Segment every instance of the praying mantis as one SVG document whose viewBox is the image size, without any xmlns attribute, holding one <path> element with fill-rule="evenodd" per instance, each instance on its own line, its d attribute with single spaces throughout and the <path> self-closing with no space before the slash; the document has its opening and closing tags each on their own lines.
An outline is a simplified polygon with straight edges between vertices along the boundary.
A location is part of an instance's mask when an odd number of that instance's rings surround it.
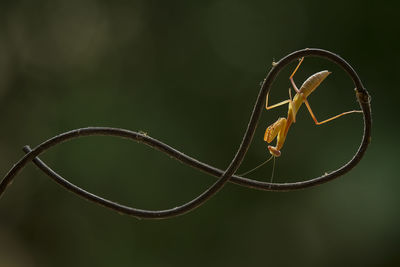
<svg viewBox="0 0 400 267">
<path fill-rule="evenodd" d="M 304 57 L 300 59 L 300 60 L 297 66 L 291 75 L 289 79 L 296 93 L 296 94 L 292 100 L 291 91 L 289 87 L 289 99 L 285 100 L 273 105 L 268 106 L 268 91 L 266 98 L 266 109 L 269 110 L 288 103 L 288 113 L 287 118 L 280 117 L 277 121 L 268 127 L 265 132 L 264 139 L 267 143 L 271 143 L 276 137 L 277 141 L 275 146 L 268 145 L 268 150 L 273 157 L 279 157 L 281 154 L 281 148 L 283 147 L 286 137 L 291 125 L 296 122 L 296 113 L 304 102 L 310 114 L 316 125 L 320 125 L 333 120 L 347 114 L 354 113 L 362 113 L 362 110 L 354 110 L 348 111 L 319 122 L 316 118 L 307 99 L 308 97 L 331 72 L 326 70 L 315 73 L 306 80 L 298 90 L 293 78 L 294 75 L 300 66 L 304 59 Z"/>
</svg>

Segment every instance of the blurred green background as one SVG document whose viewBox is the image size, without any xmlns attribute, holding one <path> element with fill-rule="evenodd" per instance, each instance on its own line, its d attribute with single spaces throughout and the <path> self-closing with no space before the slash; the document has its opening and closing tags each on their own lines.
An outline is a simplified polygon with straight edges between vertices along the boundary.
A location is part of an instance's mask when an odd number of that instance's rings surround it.
<svg viewBox="0 0 400 267">
<path fill-rule="evenodd" d="M 137 220 L 94 205 L 60 188 L 30 163 L 0 200 L 0 266 L 266 266 L 398 266 L 400 262 L 399 178 L 395 169 L 398 159 L 397 122 L 399 55 L 398 7 L 377 1 L 211 1 L 107 1 L 85 0 L 27 1 L 0 1 L 0 168 L 3 176 L 22 155 L 22 145 L 34 146 L 61 132 L 87 126 L 111 126 L 144 131 L 189 155 L 219 168 L 226 168 L 238 148 L 261 83 L 273 62 L 293 51 L 307 47 L 323 48 L 339 54 L 355 68 L 372 97 L 373 119 L 372 143 L 360 164 L 344 177 L 318 187 L 287 193 L 260 192 L 230 184 L 202 207 L 184 216 L 160 221 Z M 89 137 L 63 144 L 41 156 L 47 163 L 73 183 L 120 203 L 146 209 L 164 209 L 180 205 L 204 191 L 215 179 L 181 164 L 140 144 L 110 137 Z M 362 115 L 353 114 L 317 127 L 303 106 L 276 163 L 275 182 L 288 182 L 312 178 L 333 170 L 350 160 L 360 144 L 362 132 Z M 333 72 L 309 99 L 315 113 L 320 120 L 342 112 L 358 108 L 351 80 L 340 68 L 325 60 L 307 57 L 295 78 L 298 85 L 315 72 L 326 69 Z M 240 170 L 250 169 L 268 157 L 267 144 L 262 140 L 265 128 L 287 112 L 287 107 L 280 107 L 263 114 L 252 146 Z M 286 99 L 293 64 L 283 71 L 271 89 L 271 103 Z M 271 176 L 270 164 L 250 176 L 265 181 Z"/>
</svg>

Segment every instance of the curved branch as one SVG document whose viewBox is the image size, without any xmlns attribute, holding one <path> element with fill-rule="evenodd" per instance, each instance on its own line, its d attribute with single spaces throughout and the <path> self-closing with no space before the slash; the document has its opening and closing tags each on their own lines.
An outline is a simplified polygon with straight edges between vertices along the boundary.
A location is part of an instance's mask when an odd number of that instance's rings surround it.
<svg viewBox="0 0 400 267">
<path fill-rule="evenodd" d="M 354 69 L 341 57 L 331 52 L 320 49 L 303 49 L 287 55 L 274 65 L 263 82 L 255 104 L 245 133 L 242 142 L 228 168 L 224 171 L 201 162 L 155 139 L 143 134 L 123 129 L 103 127 L 91 127 L 78 129 L 63 133 L 44 142 L 32 150 L 26 145 L 23 150 L 28 153 L 15 164 L 0 183 L 0 198 L 14 178 L 31 160 L 46 174 L 66 189 L 96 203 L 119 212 L 141 218 L 158 219 L 176 216 L 186 213 L 201 205 L 215 194 L 229 181 L 243 186 L 266 191 L 289 191 L 313 186 L 330 181 L 350 171 L 362 158 L 370 141 L 372 121 L 371 116 L 370 97 Z M 356 88 L 357 99 L 362 109 L 364 117 L 364 134 L 359 149 L 350 161 L 338 169 L 326 175 L 295 183 L 272 183 L 264 182 L 233 175 L 239 167 L 252 141 L 263 107 L 263 102 L 275 78 L 284 67 L 299 57 L 317 56 L 329 59 L 344 69 L 352 79 Z M 138 141 L 169 155 L 183 163 L 219 178 L 214 184 L 196 198 L 178 207 L 165 210 L 144 210 L 121 205 L 86 191 L 69 182 L 55 172 L 37 157 L 53 146 L 72 139 L 84 136 L 92 136 L 94 135 L 117 136 Z"/>
</svg>

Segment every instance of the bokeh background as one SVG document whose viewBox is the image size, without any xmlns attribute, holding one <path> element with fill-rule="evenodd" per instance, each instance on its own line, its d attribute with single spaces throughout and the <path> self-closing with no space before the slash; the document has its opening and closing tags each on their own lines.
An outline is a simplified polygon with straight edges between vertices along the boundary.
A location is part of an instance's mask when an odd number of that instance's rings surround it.
<svg viewBox="0 0 400 267">
<path fill-rule="evenodd" d="M 159 221 L 137 220 L 94 205 L 60 188 L 31 164 L 25 168 L 0 200 L 0 266 L 277 266 L 398 266 L 400 262 L 400 233 L 398 155 L 398 77 L 399 69 L 397 8 L 389 2 L 369 1 L 197 1 L 100 1 L 93 0 L 4 1 L 0 2 L 0 169 L 3 176 L 23 154 L 21 147 L 27 144 L 34 146 L 61 132 L 87 126 L 111 126 L 143 131 L 196 158 L 219 168 L 226 168 L 239 145 L 262 80 L 271 67 L 271 62 L 301 48 L 318 47 L 338 53 L 356 69 L 372 97 L 373 119 L 372 143 L 360 164 L 344 177 L 318 187 L 287 193 L 260 192 L 230 184 L 203 206 L 185 216 Z M 143 145 L 110 137 L 91 137 L 72 141 L 56 147 L 42 156 L 47 163 L 73 183 L 118 202 L 145 209 L 164 209 L 180 205 L 204 191 L 215 179 L 181 164 Z M 352 114 L 321 126 L 315 126 L 306 109 L 302 107 L 276 165 L 275 182 L 288 182 L 312 178 L 335 169 L 350 160 L 360 144 L 362 133 L 362 115 Z M 357 107 L 352 81 L 340 68 L 325 60 L 307 57 L 295 78 L 299 86 L 312 73 L 325 69 L 333 72 L 309 99 L 315 113 L 320 120 Z M 262 139 L 265 128 L 280 116 L 287 116 L 287 107 L 280 107 L 263 114 L 254 141 L 240 170 L 247 170 L 268 158 L 267 145 Z M 287 99 L 289 83 L 288 78 L 295 64 L 281 72 L 271 91 L 271 103 Z M 266 181 L 270 179 L 272 165 L 269 164 L 249 176 Z"/>
</svg>

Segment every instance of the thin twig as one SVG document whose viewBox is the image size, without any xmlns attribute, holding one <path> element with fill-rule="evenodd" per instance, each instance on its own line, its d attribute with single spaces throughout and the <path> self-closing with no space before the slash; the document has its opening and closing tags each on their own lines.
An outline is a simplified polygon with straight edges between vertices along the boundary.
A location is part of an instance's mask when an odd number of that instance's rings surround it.
<svg viewBox="0 0 400 267">
<path fill-rule="evenodd" d="M 219 191 L 228 181 L 251 188 L 268 191 L 290 191 L 318 185 L 332 180 L 350 171 L 361 160 L 370 142 L 372 121 L 371 116 L 370 97 L 354 69 L 341 57 L 331 52 L 320 49 L 304 49 L 292 53 L 284 57 L 279 62 L 275 63 L 262 84 L 245 133 L 242 141 L 232 161 L 225 171 L 216 168 L 201 162 L 147 135 L 123 129 L 103 127 L 91 127 L 78 129 L 63 133 L 47 140 L 31 150 L 28 146 L 23 147 L 26 154 L 9 171 L 0 184 L 0 198 L 14 178 L 31 160 L 46 174 L 66 189 L 84 198 L 111 209 L 126 214 L 134 216 L 138 218 L 159 219 L 177 216 L 188 212 L 201 205 Z M 352 79 L 356 88 L 357 99 L 363 111 L 364 123 L 364 134 L 360 145 L 356 153 L 350 161 L 338 169 L 328 174 L 315 178 L 293 183 L 271 183 L 259 181 L 233 175 L 239 167 L 252 141 L 263 107 L 266 95 L 278 74 L 287 65 L 300 57 L 316 56 L 328 59 L 342 67 Z M 178 207 L 165 210 L 144 210 L 121 205 L 86 191 L 69 182 L 54 171 L 37 157 L 50 148 L 66 141 L 80 137 L 94 135 L 115 136 L 134 140 L 143 143 L 164 153 L 192 167 L 219 178 L 216 182 L 196 198 Z"/>
</svg>

